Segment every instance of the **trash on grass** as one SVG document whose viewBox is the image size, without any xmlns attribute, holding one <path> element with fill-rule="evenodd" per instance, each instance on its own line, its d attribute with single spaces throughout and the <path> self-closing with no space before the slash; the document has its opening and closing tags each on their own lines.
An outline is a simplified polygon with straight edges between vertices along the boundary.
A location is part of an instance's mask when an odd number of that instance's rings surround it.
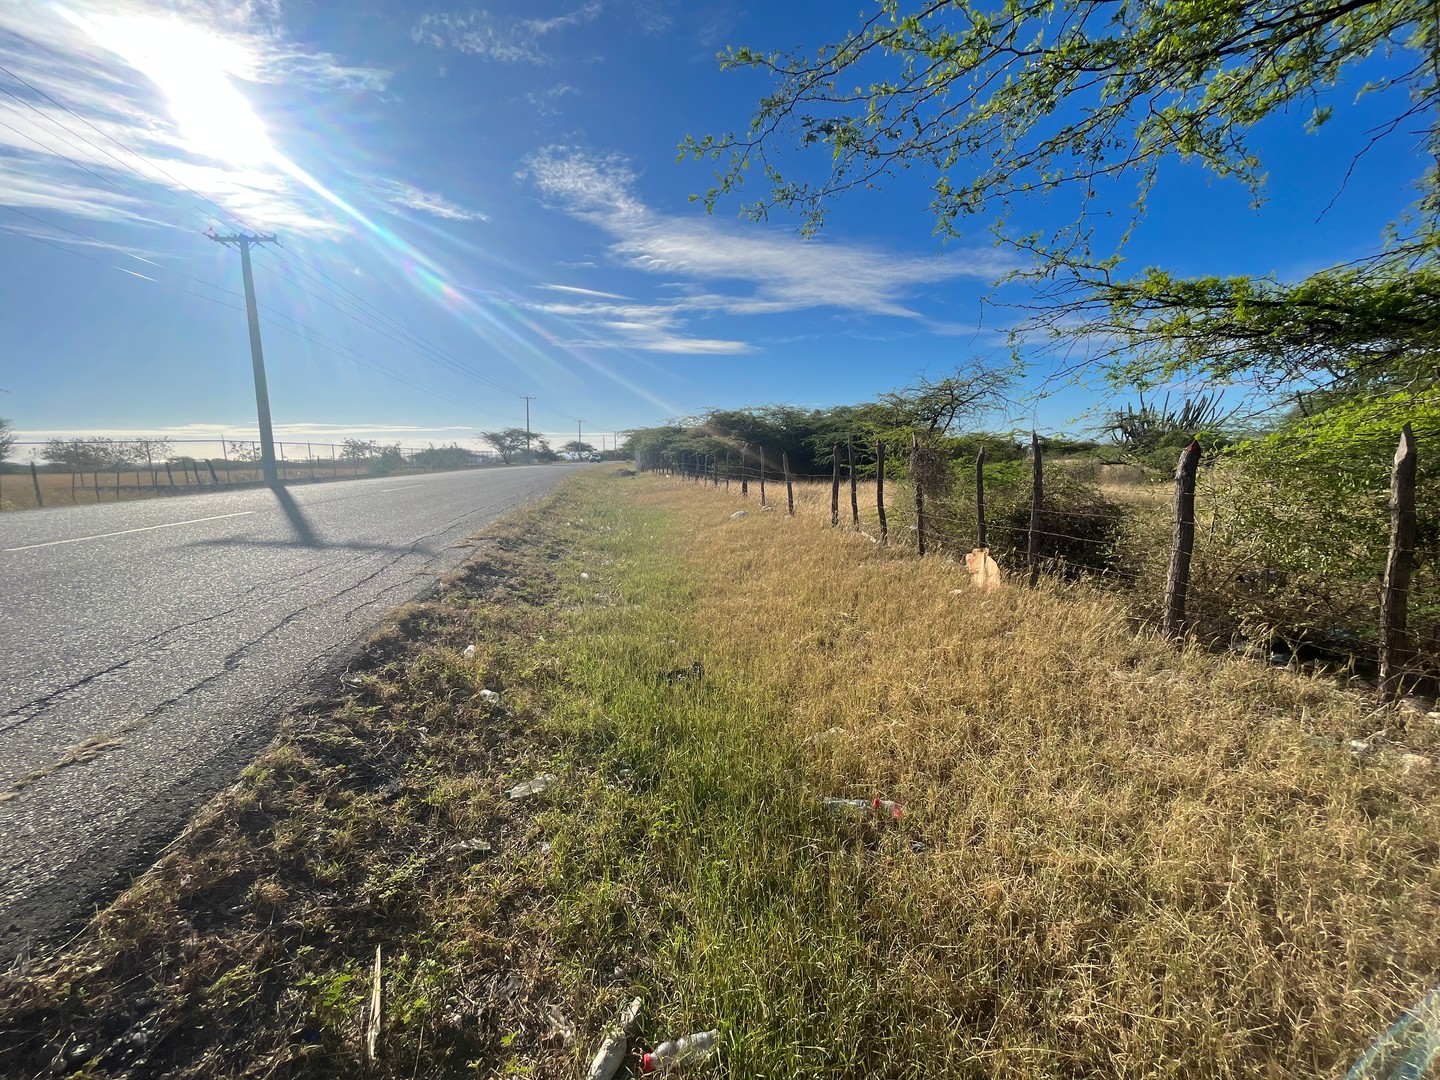
<svg viewBox="0 0 1440 1080">
<path fill-rule="evenodd" d="M 451 845 L 447 849 L 451 854 L 452 860 L 460 854 L 468 852 L 483 855 L 487 855 L 493 852 L 493 848 L 489 841 L 478 838 L 459 841 Z"/>
<path fill-rule="evenodd" d="M 965 566 L 974 585 L 984 591 L 988 591 L 999 585 L 1002 579 L 1000 568 L 990 554 L 988 548 L 976 548 L 965 555 Z"/>
<path fill-rule="evenodd" d="M 462 655 L 465 659 L 470 660 L 474 658 L 476 654 L 476 646 L 472 643 L 465 648 Z"/>
<path fill-rule="evenodd" d="M 663 1073 L 678 1067 L 695 1063 L 709 1056 L 716 1049 L 720 1034 L 718 1029 L 689 1035 L 664 1042 L 652 1052 L 642 1056 L 642 1069 L 644 1073 Z"/>
<path fill-rule="evenodd" d="M 505 795 L 508 799 L 517 800 L 542 792 L 556 782 L 557 777 L 551 774 L 542 774 L 506 791 Z"/>
<path fill-rule="evenodd" d="M 893 800 L 875 798 L 870 800 L 859 798 L 822 797 L 822 804 L 830 809 L 839 811 L 848 810 L 874 810 L 898 821 L 903 815 L 903 808 L 901 804 Z"/>
<path fill-rule="evenodd" d="M 590 1064 L 585 1080 L 610 1080 L 622 1065 L 628 1049 L 628 1038 L 641 1009 L 641 999 L 635 998 L 621 1012 L 607 1033 Z"/>
<path fill-rule="evenodd" d="M 499 704 L 500 700 L 500 695 L 496 691 L 486 688 L 479 691 L 479 697 L 488 704 Z"/>
<path fill-rule="evenodd" d="M 573 1024 L 561 1006 L 552 1002 L 547 1008 L 547 1012 L 551 1020 L 554 1032 L 559 1035 L 564 1045 L 569 1046 L 573 1043 L 575 1033 Z"/>
<path fill-rule="evenodd" d="M 581 572 L 580 577 L 581 581 L 586 581 L 590 580 L 590 576 L 588 572 Z"/>
<path fill-rule="evenodd" d="M 691 681 L 699 682 L 702 678 L 704 671 L 702 662 L 696 661 L 688 667 L 675 669 L 659 676 L 657 681 L 670 684 L 676 684 Z"/>
<path fill-rule="evenodd" d="M 730 515 L 730 519 L 738 521 L 741 520 L 745 520 L 749 516 L 748 511 L 742 510 L 734 512 Z"/>
</svg>

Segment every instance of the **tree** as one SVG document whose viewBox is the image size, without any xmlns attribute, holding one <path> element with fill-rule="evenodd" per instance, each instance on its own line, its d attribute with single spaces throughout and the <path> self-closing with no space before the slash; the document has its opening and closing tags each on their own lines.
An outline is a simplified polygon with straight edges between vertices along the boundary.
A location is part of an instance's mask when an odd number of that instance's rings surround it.
<svg viewBox="0 0 1440 1080">
<path fill-rule="evenodd" d="M 525 452 L 528 443 L 531 454 L 536 456 L 553 453 L 544 439 L 537 435 L 527 432 L 525 428 L 511 427 L 496 431 L 481 431 L 478 437 L 492 446 L 506 465 L 511 464 L 516 454 Z"/>
<path fill-rule="evenodd" d="M 0 475 L 3 475 L 3 463 L 8 460 L 14 448 L 16 441 L 11 420 L 7 418 L 0 417 Z"/>
<path fill-rule="evenodd" d="M 596 448 L 591 444 L 577 440 L 572 440 L 561 447 L 561 453 L 570 455 L 573 460 L 587 459 L 596 453 Z"/>
<path fill-rule="evenodd" d="M 247 441 L 222 440 L 224 455 L 228 461 L 241 462 L 252 462 L 259 461 L 261 457 L 261 448 L 258 443 Z"/>
<path fill-rule="evenodd" d="M 958 236 L 962 219 L 983 213 L 999 238 L 1032 261 L 1019 275 L 1043 283 L 1041 325 L 1071 342 L 1109 333 L 1114 346 L 1103 353 L 1115 378 L 1157 381 L 1189 369 L 1225 381 L 1259 368 L 1271 388 L 1287 387 L 1329 374 L 1375 373 L 1375 359 L 1433 357 L 1433 273 L 1440 240 L 1440 168 L 1418 162 L 1440 160 L 1434 44 L 1440 36 L 1440 9 L 1416 0 L 1064 0 L 1059 1 L 877 0 L 871 14 L 837 43 L 786 54 L 734 48 L 721 55 L 722 68 L 757 70 L 774 81 L 744 132 L 685 139 L 681 153 L 722 162 L 716 185 L 700 197 L 710 209 L 752 175 L 763 174 L 769 189 L 744 209 L 758 219 L 777 209 L 798 214 L 807 233 L 819 228 L 834 197 L 913 168 L 928 173 L 937 232 Z M 1308 112 L 1308 129 L 1319 129 L 1334 113 L 1323 96 L 1353 72 L 1368 78 L 1362 90 L 1383 93 L 1392 117 L 1364 139 L 1420 135 L 1428 153 L 1416 156 L 1420 197 L 1390 241 L 1366 260 L 1295 283 L 1205 279 L 1179 282 L 1156 270 L 1129 281 L 1111 277 L 1166 158 L 1193 160 L 1263 197 L 1266 169 L 1249 141 L 1253 127 L 1276 114 Z M 1073 195 L 1057 228 L 1037 233 L 1010 224 L 1023 201 Z M 797 178 L 779 160 L 787 144 L 826 157 L 816 180 Z M 1133 184 L 1134 218 L 1119 232 L 1101 225 L 1122 184 Z"/>
<path fill-rule="evenodd" d="M 353 438 L 347 438 L 342 440 L 340 456 L 342 460 L 353 462 L 367 461 L 378 456 L 380 452 L 379 444 L 374 440 L 364 440 Z"/>
</svg>

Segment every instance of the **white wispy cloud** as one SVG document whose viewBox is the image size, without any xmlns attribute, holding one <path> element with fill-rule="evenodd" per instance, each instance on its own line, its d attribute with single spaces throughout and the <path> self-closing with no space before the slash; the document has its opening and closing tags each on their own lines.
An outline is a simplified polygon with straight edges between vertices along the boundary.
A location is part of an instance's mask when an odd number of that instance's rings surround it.
<svg viewBox="0 0 1440 1080">
<path fill-rule="evenodd" d="M 536 111 L 541 117 L 553 117 L 559 115 L 561 108 L 561 103 L 564 98 L 579 93 L 576 87 L 561 83 L 540 92 L 531 92 L 526 94 L 526 100 Z"/>
<path fill-rule="evenodd" d="M 0 203 L 92 219 L 160 223 L 185 228 L 224 219 L 227 211 L 259 227 L 336 234 L 348 227 L 325 202 L 275 164 L 280 155 L 243 94 L 247 84 L 284 84 L 305 95 L 384 90 L 390 74 L 380 68 L 347 64 L 332 54 L 288 40 L 279 28 L 277 4 L 242 0 L 72 0 L 64 7 L 41 0 L 7 0 L 0 4 L 0 64 L 14 75 L 0 75 Z"/>
<path fill-rule="evenodd" d="M 552 204 L 602 230 L 610 239 L 608 254 L 613 264 L 678 279 L 678 295 L 652 304 L 616 304 L 603 301 L 543 304 L 546 312 L 610 332 L 613 345 L 660 351 L 717 353 L 750 351 L 746 343 L 697 338 L 689 349 L 683 331 L 690 316 L 719 314 L 751 316 L 832 308 L 844 313 L 914 320 L 939 333 L 959 332 L 949 324 L 933 324 L 909 300 L 923 287 L 957 279 L 994 280 L 1014 265 L 1007 256 L 989 249 L 957 251 L 934 257 L 901 255 L 868 245 L 808 239 L 781 230 L 721 223 L 707 217 L 666 214 L 652 210 L 635 194 L 636 174 L 625 157 L 554 145 L 531 157 L 524 174 Z"/>
<path fill-rule="evenodd" d="M 395 180 L 383 180 L 378 183 L 389 205 L 410 209 L 448 220 L 489 222 L 489 216 L 481 211 L 466 208 L 440 194 L 426 191 L 411 184 Z"/>
<path fill-rule="evenodd" d="M 620 300 L 627 300 L 631 298 L 618 294 L 575 286 L 560 284 L 548 283 L 535 286 L 538 288 L 572 294 L 576 294 L 590 297 Z"/>
<path fill-rule="evenodd" d="M 440 48 L 451 48 L 498 62 L 544 64 L 550 60 L 542 45 L 542 39 L 559 31 L 593 22 L 602 12 L 601 0 L 591 0 L 579 7 L 548 18 L 518 18 L 498 16 L 486 9 L 470 8 L 464 11 L 432 12 L 422 15 L 411 30 L 412 41 Z"/>
</svg>

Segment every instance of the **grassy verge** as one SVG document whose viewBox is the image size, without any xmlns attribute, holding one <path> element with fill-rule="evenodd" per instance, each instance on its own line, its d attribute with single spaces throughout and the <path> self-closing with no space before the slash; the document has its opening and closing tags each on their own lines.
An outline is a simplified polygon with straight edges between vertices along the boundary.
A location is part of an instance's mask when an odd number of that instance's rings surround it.
<svg viewBox="0 0 1440 1080">
<path fill-rule="evenodd" d="M 680 483 L 589 474 L 490 538 L 481 556 L 432 600 L 400 612 L 341 695 L 297 713 L 282 740 L 65 954 L 0 984 L 0 1074 L 32 1075 L 52 1065 L 91 1075 L 271 1076 L 349 1074 L 365 1064 L 363 1018 L 376 946 L 381 947 L 384 1002 L 377 1074 L 576 1076 L 606 1021 L 633 993 L 644 997 L 638 1044 L 716 1025 L 725 1037 L 718 1076 L 1310 1076 L 1336 1073 L 1428 985 L 1440 963 L 1440 785 L 1428 763 L 1434 737 L 1414 721 L 1407 744 L 1357 760 L 1345 744 L 1382 723 L 1342 686 L 1135 637 L 1118 603 L 1075 586 L 977 595 L 954 564 L 880 548 L 815 516 L 757 512 L 734 522 L 739 497 Z M 825 807 L 823 796 L 899 799 L 904 817 Z M 545 793 L 511 803 L 503 789 L 542 772 L 559 778 Z"/>
</svg>

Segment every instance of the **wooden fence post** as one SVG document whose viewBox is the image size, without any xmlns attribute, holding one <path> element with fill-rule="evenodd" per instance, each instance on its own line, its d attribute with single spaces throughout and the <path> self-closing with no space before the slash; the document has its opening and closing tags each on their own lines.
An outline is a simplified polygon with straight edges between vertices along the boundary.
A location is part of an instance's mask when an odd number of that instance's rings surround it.
<svg viewBox="0 0 1440 1080">
<path fill-rule="evenodd" d="M 839 455 L 840 447 L 835 443 L 832 447 L 832 527 L 838 526 L 839 518 Z"/>
<path fill-rule="evenodd" d="M 1195 502 L 1196 480 L 1201 452 L 1199 442 L 1193 440 L 1181 453 L 1175 475 L 1175 497 L 1173 541 L 1171 559 L 1167 578 L 1162 631 L 1168 637 L 1178 636 L 1184 628 L 1186 612 L 1186 602 L 1195 535 Z"/>
<path fill-rule="evenodd" d="M 212 481 L 213 486 L 217 488 L 221 485 L 214 466 L 213 459 L 207 458 L 206 462 Z"/>
<path fill-rule="evenodd" d="M 847 440 L 848 466 L 850 497 L 852 512 L 852 525 L 858 529 L 860 521 L 858 510 L 858 497 L 857 478 L 855 466 L 853 438 Z"/>
<path fill-rule="evenodd" d="M 1039 546 L 1043 492 L 1043 475 L 1042 456 L 1036 431 L 1032 428 L 1032 500 L 1030 521 L 1027 542 L 1027 557 L 1030 570 L 1029 587 L 1035 588 L 1038 583 L 1040 564 Z"/>
<path fill-rule="evenodd" d="M 920 461 L 920 448 L 917 434 L 912 431 L 912 449 L 911 472 L 915 495 L 917 540 L 918 554 L 923 557 L 926 553 L 925 514 L 922 478 L 922 467 Z"/>
<path fill-rule="evenodd" d="M 724 475 L 725 481 L 725 490 L 728 492 L 730 488 L 731 472 L 732 470 L 730 452 L 727 450 L 725 457 L 725 471 Z"/>
<path fill-rule="evenodd" d="M 762 444 L 760 448 L 760 504 L 763 509 L 766 506 L 765 463 L 765 452 Z"/>
<path fill-rule="evenodd" d="M 1417 539 L 1416 484 L 1418 455 L 1411 425 L 1407 423 L 1403 428 L 1393 461 L 1390 503 L 1391 517 L 1391 533 L 1381 595 L 1379 669 L 1382 700 L 1391 701 L 1398 697 L 1402 689 L 1402 669 L 1408 658 L 1408 603 Z"/>
<path fill-rule="evenodd" d="M 880 542 L 882 546 L 888 544 L 888 525 L 884 503 L 884 481 L 885 449 L 883 440 L 878 440 L 877 445 L 877 506 L 880 530 Z"/>
<path fill-rule="evenodd" d="M 986 527 L 984 507 L 984 474 L 985 450 L 983 445 L 978 452 L 975 468 L 977 527 L 977 539 L 976 548 L 983 549 L 987 548 L 986 537 Z"/>
<path fill-rule="evenodd" d="M 38 507 L 44 507 L 43 497 L 38 479 L 38 471 L 35 461 L 31 459 L 30 466 L 31 476 Z"/>
<path fill-rule="evenodd" d="M 788 452 L 782 452 L 782 468 L 784 473 L 787 496 L 787 510 L 788 516 L 794 517 L 794 503 L 793 488 L 788 461 Z"/>
<path fill-rule="evenodd" d="M 117 462 L 115 465 L 115 481 L 116 501 L 120 501 L 121 471 L 121 465 Z"/>
<path fill-rule="evenodd" d="M 167 478 L 168 486 L 173 490 L 175 487 L 173 476 L 173 471 L 170 463 L 168 460 L 164 462 Z"/>
</svg>

